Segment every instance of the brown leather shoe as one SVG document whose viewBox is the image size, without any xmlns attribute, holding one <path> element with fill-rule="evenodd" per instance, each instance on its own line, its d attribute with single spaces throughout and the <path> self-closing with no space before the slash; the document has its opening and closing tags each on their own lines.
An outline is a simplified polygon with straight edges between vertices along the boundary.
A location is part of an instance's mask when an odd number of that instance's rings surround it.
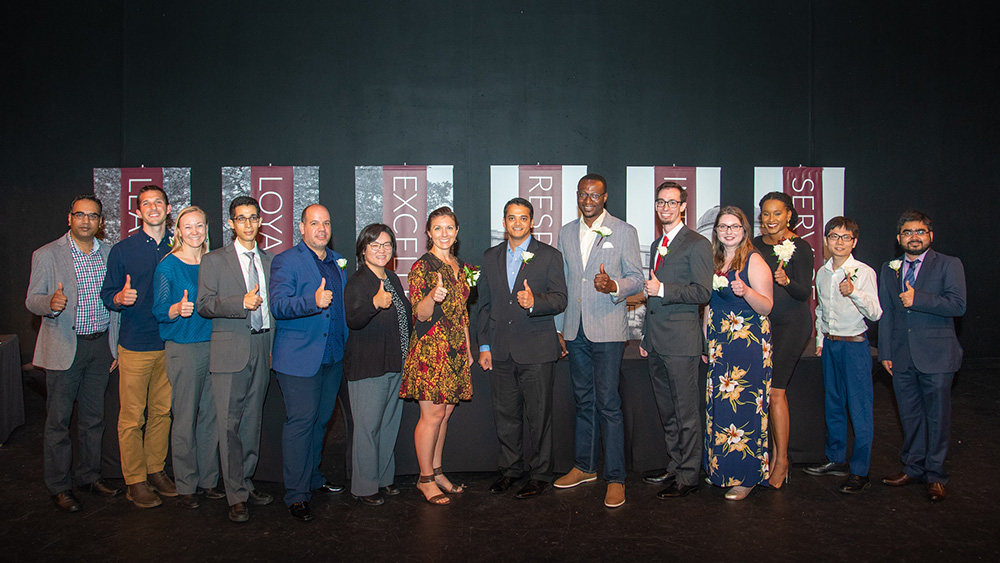
<svg viewBox="0 0 1000 563">
<path fill-rule="evenodd" d="M 946 497 L 945 486 L 941 483 L 933 482 L 927 484 L 927 492 L 930 501 L 935 502 L 943 501 Z"/>
<path fill-rule="evenodd" d="M 174 497 L 179 496 L 175 485 L 163 470 L 162 471 L 147 475 L 147 481 L 152 488 L 161 495 L 169 497 Z"/>
<path fill-rule="evenodd" d="M 161 505 L 162 501 L 149 486 L 147 482 L 143 481 L 138 483 L 127 485 L 126 498 L 134 503 L 137 507 L 144 508 L 151 508 Z"/>
<path fill-rule="evenodd" d="M 67 490 L 51 496 L 52 501 L 59 510 L 69 513 L 80 511 L 82 506 L 77 498 L 73 495 L 72 490 Z"/>
<path fill-rule="evenodd" d="M 626 500 L 625 495 L 625 488 L 623 483 L 609 483 L 607 487 L 605 502 L 605 506 L 609 508 L 615 508 L 624 504 Z"/>
<path fill-rule="evenodd" d="M 563 489 L 575 487 L 586 482 L 591 482 L 596 480 L 596 473 L 586 473 L 574 467 L 569 473 L 555 480 L 554 487 Z"/>
<path fill-rule="evenodd" d="M 901 472 L 881 479 L 882 483 L 889 486 L 903 486 L 918 482 L 918 480 L 910 476 L 904 472 Z"/>
</svg>

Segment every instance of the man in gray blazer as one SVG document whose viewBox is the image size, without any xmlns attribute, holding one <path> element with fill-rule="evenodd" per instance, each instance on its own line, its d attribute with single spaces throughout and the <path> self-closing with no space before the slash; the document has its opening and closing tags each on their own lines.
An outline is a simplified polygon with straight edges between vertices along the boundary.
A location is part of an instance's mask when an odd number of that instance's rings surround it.
<svg viewBox="0 0 1000 563">
<path fill-rule="evenodd" d="M 556 488 L 570 488 L 596 479 L 597 447 L 600 442 L 604 447 L 604 477 L 608 484 L 604 505 L 613 508 L 625 503 L 624 428 L 618 387 L 623 353 L 627 338 L 627 297 L 638 293 L 644 289 L 636 228 L 606 213 L 607 187 L 605 179 L 598 174 L 588 174 L 579 181 L 577 197 L 581 217 L 562 226 L 558 239 L 558 248 L 562 254 L 568 291 L 568 303 L 565 313 L 555 320 L 564 353 L 568 353 L 576 407 L 574 469 L 554 482 Z"/>
<path fill-rule="evenodd" d="M 705 238 L 684 225 L 683 218 L 686 211 L 687 192 L 678 183 L 667 181 L 658 186 L 654 204 L 657 217 L 661 223 L 663 235 L 650 246 L 650 277 L 645 283 L 647 300 L 640 354 L 648 359 L 650 377 L 668 453 L 668 467 L 657 475 L 647 475 L 644 481 L 665 483 L 667 487 L 656 494 L 661 499 L 685 496 L 697 490 L 703 451 L 703 439 L 700 406 L 705 399 L 705 383 L 699 376 L 699 363 L 703 348 L 703 336 L 698 308 L 710 300 L 712 290 L 713 258 L 711 243 Z"/>
<path fill-rule="evenodd" d="M 199 271 L 199 284 L 196 307 L 201 316 L 213 319 L 210 347 L 210 369 L 219 427 L 220 458 L 229 509 L 229 519 L 234 522 L 245 522 L 250 518 L 247 504 L 266 505 L 273 501 L 272 495 L 256 490 L 251 480 L 257 466 L 262 418 L 262 409 L 269 382 L 273 319 L 267 301 L 267 291 L 273 254 L 257 246 L 256 239 L 260 223 L 260 206 L 253 197 L 241 196 L 231 201 L 229 225 L 236 235 L 233 242 L 204 256 Z"/>
<path fill-rule="evenodd" d="M 92 195 L 81 195 L 73 201 L 68 218 L 70 232 L 33 252 L 31 274 L 25 302 L 27 308 L 42 318 L 32 364 L 46 370 L 47 410 L 43 444 L 44 476 L 56 507 L 66 512 L 78 512 L 82 506 L 72 491 L 71 469 L 73 454 L 69 428 L 74 402 L 78 403 L 78 443 L 75 479 L 79 489 L 107 497 L 117 496 L 121 490 L 100 478 L 102 436 L 104 431 L 104 398 L 113 361 L 113 349 L 116 344 L 117 314 L 111 313 L 103 306 L 99 294 L 105 274 L 110 246 L 95 238 L 103 222 L 101 201 Z"/>
</svg>

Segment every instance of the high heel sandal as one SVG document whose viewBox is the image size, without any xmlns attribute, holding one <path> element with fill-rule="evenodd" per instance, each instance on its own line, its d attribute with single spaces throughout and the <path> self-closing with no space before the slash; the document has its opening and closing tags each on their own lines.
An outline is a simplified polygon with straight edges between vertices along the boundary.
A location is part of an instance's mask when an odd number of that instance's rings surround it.
<svg viewBox="0 0 1000 563">
<path fill-rule="evenodd" d="M 457 485 L 451 484 L 451 487 L 447 489 L 443 488 L 442 484 L 436 481 L 438 476 L 444 477 L 442 467 L 433 468 L 433 477 L 434 481 L 443 492 L 447 494 L 462 494 L 467 486 L 464 484 Z"/>
<path fill-rule="evenodd" d="M 728 490 L 725 494 L 725 499 L 735 501 L 744 500 L 750 493 L 754 487 L 734 486 Z"/>
<path fill-rule="evenodd" d="M 437 506 L 442 506 L 450 504 L 450 499 L 444 494 L 438 494 L 431 497 L 424 495 L 423 490 L 419 490 L 427 503 Z M 437 487 L 434 474 L 430 475 L 420 475 L 418 479 L 418 489 L 420 489 L 419 484 L 434 483 Z"/>
</svg>

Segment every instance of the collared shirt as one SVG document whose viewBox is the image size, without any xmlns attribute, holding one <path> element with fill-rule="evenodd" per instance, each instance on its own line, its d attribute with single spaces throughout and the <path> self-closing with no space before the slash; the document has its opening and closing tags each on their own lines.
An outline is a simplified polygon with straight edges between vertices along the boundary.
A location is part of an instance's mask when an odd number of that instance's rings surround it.
<svg viewBox="0 0 1000 563">
<path fill-rule="evenodd" d="M 509 243 L 506 246 L 506 269 L 508 288 L 512 293 L 514 290 L 514 283 L 523 262 L 522 253 L 527 250 L 528 246 L 532 239 L 530 234 L 521 244 L 511 250 Z"/>
<path fill-rule="evenodd" d="M 877 322 L 882 312 L 877 296 L 876 273 L 871 267 L 857 260 L 851 254 L 840 268 L 833 270 L 833 259 L 828 260 L 816 275 L 817 304 L 816 309 L 816 347 L 823 347 L 824 333 L 836 336 L 855 336 L 863 334 L 867 329 L 864 318 Z M 856 279 L 852 280 L 855 289 L 847 298 L 840 293 L 839 285 L 851 272 L 856 272 Z"/>
<path fill-rule="evenodd" d="M 159 325 L 152 311 L 155 299 L 154 276 L 157 265 L 170 251 L 171 231 L 166 231 L 161 241 L 156 241 L 142 229 L 112 246 L 108 259 L 107 271 L 101 291 L 101 300 L 109 310 L 121 312 L 119 343 L 124 349 L 139 352 L 164 350 L 164 344 L 159 332 Z M 136 302 L 130 306 L 119 306 L 114 303 L 114 296 L 123 289 L 126 276 L 130 277 L 131 286 L 137 293 Z"/>
<path fill-rule="evenodd" d="M 580 227 L 579 237 L 582 262 L 584 269 L 586 268 L 589 256 L 599 235 L 595 230 L 603 225 L 603 221 L 608 211 L 604 210 L 594 221 L 592 225 L 588 227 L 582 216 L 579 223 Z"/>
<path fill-rule="evenodd" d="M 309 249 L 313 255 L 322 277 L 326 280 L 326 289 L 331 291 L 333 295 L 330 306 L 326 310 L 329 317 L 329 327 L 326 334 L 326 347 L 322 364 L 329 364 L 343 360 L 346 340 L 343 330 L 346 324 L 342 275 L 339 266 L 336 262 L 337 258 L 332 252 L 327 251 L 324 259 L 320 259 L 316 253 Z"/>
<path fill-rule="evenodd" d="M 106 272 L 106 263 L 100 252 L 101 244 L 97 238 L 93 239 L 93 247 L 90 253 L 85 253 L 79 248 L 71 235 L 67 233 L 67 237 L 70 243 L 77 286 L 77 301 L 75 323 L 75 330 L 77 335 L 86 335 L 103 332 L 108 329 L 110 321 L 110 314 L 101 301 L 100 296 L 100 291 Z"/>
<path fill-rule="evenodd" d="M 248 291 L 253 288 L 249 284 L 249 266 L 250 260 L 246 253 L 249 252 L 254 252 L 254 264 L 257 271 L 257 277 L 259 281 L 259 289 L 258 294 L 263 300 L 259 308 L 262 313 L 262 329 L 270 329 L 270 315 L 269 311 L 267 279 L 264 274 L 263 266 L 256 241 L 252 250 L 249 250 L 236 240 L 234 247 L 237 253 L 240 265 Z"/>
<path fill-rule="evenodd" d="M 913 274 L 914 284 L 919 274 L 922 266 L 926 258 L 927 251 L 925 250 L 922 254 L 915 258 L 910 258 L 908 255 L 904 254 L 900 277 L 900 285 L 902 290 L 905 290 L 905 281 L 908 270 L 912 267 L 914 268 L 914 276 Z M 911 266 L 910 262 L 919 260 L 919 263 L 914 264 Z"/>
<path fill-rule="evenodd" d="M 664 246 L 663 242 L 666 238 L 667 243 L 666 247 L 669 249 L 670 244 L 673 243 L 677 235 L 684 225 L 683 221 L 678 221 L 677 225 L 660 237 L 660 243 L 658 246 L 657 254 L 659 254 L 659 248 Z M 661 282 L 656 296 L 662 298 L 664 294 L 664 287 Z"/>
</svg>

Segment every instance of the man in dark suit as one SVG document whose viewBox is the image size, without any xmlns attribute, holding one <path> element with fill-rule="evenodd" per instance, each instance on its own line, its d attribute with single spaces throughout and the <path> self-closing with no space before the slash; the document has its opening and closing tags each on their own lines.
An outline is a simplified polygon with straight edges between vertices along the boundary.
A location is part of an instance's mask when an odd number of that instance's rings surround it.
<svg viewBox="0 0 1000 563">
<path fill-rule="evenodd" d="M 271 304 L 277 324 L 273 355 L 273 365 L 283 396 L 287 414 L 282 434 L 283 470 L 286 492 L 284 499 L 291 516 L 305 523 L 313 519 L 308 506 L 313 490 L 338 494 L 344 487 L 328 482 L 319 468 L 326 426 L 334 411 L 343 372 L 343 359 L 348 332 L 344 306 L 345 258 L 328 247 L 331 235 L 330 213 L 322 205 L 314 204 L 305 208 L 299 226 L 303 238 L 299 244 L 275 257 L 272 265 Z"/>
<path fill-rule="evenodd" d="M 531 498 L 542 493 L 553 481 L 552 413 L 553 365 L 562 355 L 553 318 L 566 308 L 567 292 L 560 251 L 531 237 L 533 207 L 528 200 L 518 197 L 505 204 L 503 222 L 508 240 L 485 251 L 478 286 L 479 303 L 478 316 L 479 365 L 485 370 L 494 372 L 490 379 L 494 417 L 500 444 L 499 461 L 501 476 L 490 488 L 491 493 L 502 493 L 526 473 L 522 452 L 523 416 L 527 416 L 532 452 L 527 469 L 530 481 L 514 496 L 519 499 Z"/>
<path fill-rule="evenodd" d="M 263 405 L 269 383 L 273 320 L 266 297 L 273 254 L 257 246 L 256 239 L 260 223 L 259 203 L 252 197 L 240 196 L 231 201 L 229 225 L 235 235 L 234 242 L 204 256 L 199 271 L 199 284 L 196 305 L 200 316 L 212 319 L 212 335 L 210 343 L 210 370 L 218 423 L 221 466 L 231 521 L 240 523 L 249 520 L 248 504 L 265 505 L 273 501 L 272 495 L 255 490 L 251 479 L 256 470 L 259 452 Z"/>
<path fill-rule="evenodd" d="M 649 373 L 668 452 L 667 469 L 657 475 L 647 475 L 646 482 L 665 482 L 667 487 L 656 494 L 661 499 L 685 496 L 697 490 L 703 451 L 703 440 L 700 405 L 704 402 L 705 390 L 704 380 L 699 377 L 699 363 L 703 348 L 703 337 L 698 309 L 710 299 L 712 289 L 713 259 L 711 244 L 707 239 L 685 226 L 683 221 L 687 198 L 686 190 L 675 182 L 668 181 L 658 185 L 654 208 L 662 226 L 663 236 L 653 242 L 650 252 L 650 278 L 644 283 L 647 300 L 640 354 L 648 358 Z"/>
<path fill-rule="evenodd" d="M 966 283 L 963 265 L 958 258 L 937 253 L 929 247 L 933 239 L 932 220 L 926 215 L 916 210 L 906 210 L 897 221 L 897 239 L 905 255 L 882 265 L 879 288 L 879 300 L 884 312 L 879 323 L 879 360 L 891 375 L 904 435 L 901 458 L 904 471 L 881 480 L 888 486 L 901 486 L 916 482 L 926 482 L 929 499 L 938 502 L 945 498 L 945 485 L 948 479 L 945 467 L 950 431 L 950 390 L 954 374 L 961 365 L 963 351 L 956 336 L 954 319 L 963 315 L 966 308 Z"/>
</svg>

